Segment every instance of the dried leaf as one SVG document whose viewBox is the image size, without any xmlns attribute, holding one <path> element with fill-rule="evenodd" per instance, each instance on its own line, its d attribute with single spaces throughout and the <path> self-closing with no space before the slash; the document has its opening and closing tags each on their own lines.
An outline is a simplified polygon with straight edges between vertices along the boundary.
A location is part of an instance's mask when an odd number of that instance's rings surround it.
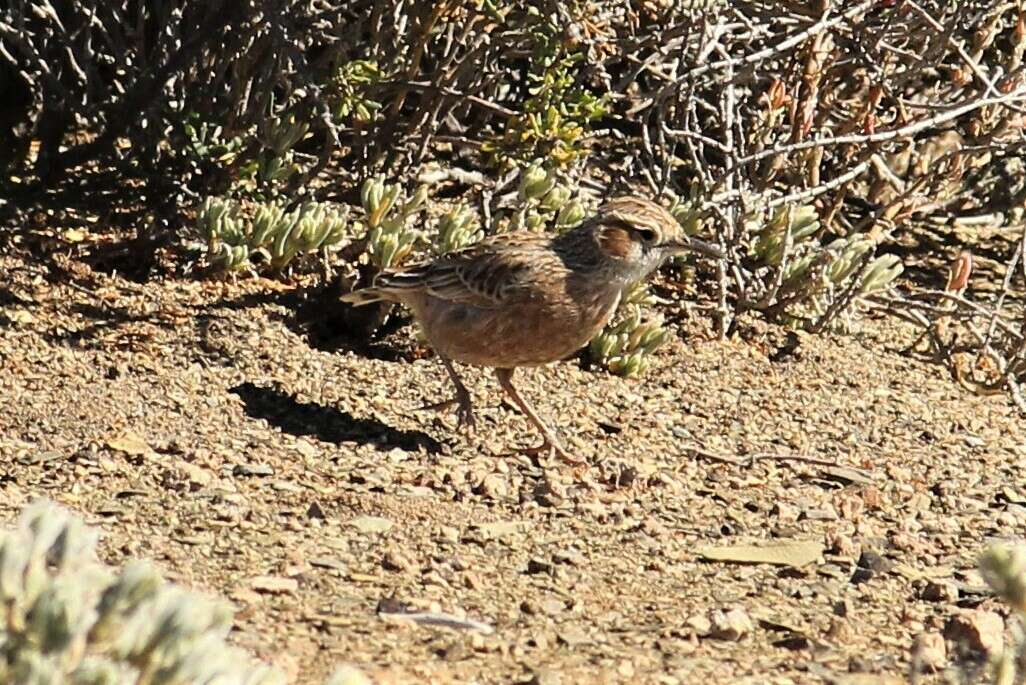
<svg viewBox="0 0 1026 685">
<path fill-rule="evenodd" d="M 823 544 L 813 541 L 784 541 L 765 545 L 737 545 L 718 547 L 708 547 L 699 549 L 697 553 L 703 559 L 709 561 L 721 561 L 739 563 L 760 563 L 801 567 L 817 561 L 822 555 L 824 548 Z"/>
</svg>

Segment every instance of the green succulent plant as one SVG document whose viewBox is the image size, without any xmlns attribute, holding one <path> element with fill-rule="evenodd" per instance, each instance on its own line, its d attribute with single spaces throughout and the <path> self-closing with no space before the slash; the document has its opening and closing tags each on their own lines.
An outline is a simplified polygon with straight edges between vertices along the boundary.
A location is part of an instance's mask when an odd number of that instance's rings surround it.
<svg viewBox="0 0 1026 685">
<path fill-rule="evenodd" d="M 365 213 L 364 222 L 367 228 L 367 252 L 373 264 L 380 270 L 391 268 L 402 262 L 412 251 L 417 242 L 422 239 L 423 233 L 410 225 L 410 219 L 423 209 L 428 196 L 428 186 L 420 185 L 410 198 L 402 198 L 399 184 L 386 184 L 381 176 L 367 179 L 361 190 L 361 202 Z"/>
<path fill-rule="evenodd" d="M 702 202 L 698 184 L 692 184 L 687 197 L 672 196 L 668 210 L 680 224 L 682 232 L 688 236 L 696 236 L 706 227 L 703 219 Z"/>
<path fill-rule="evenodd" d="M 466 205 L 459 205 L 440 217 L 435 245 L 435 254 L 444 254 L 470 245 L 482 239 L 484 235 L 476 216 Z"/>
<path fill-rule="evenodd" d="M 183 685 L 214 682 L 265 685 L 284 683 L 283 675 L 251 659 L 244 651 L 224 643 L 233 618 L 227 604 L 166 583 L 150 563 L 132 562 L 119 573 L 99 563 L 95 553 L 97 535 L 71 514 L 48 502 L 36 502 L 24 510 L 14 529 L 0 535 L 0 597 L 4 619 L 0 624 L 0 683 L 111 685 L 146 683 L 153 685 Z"/>
<path fill-rule="evenodd" d="M 37 685 L 285 685 L 284 674 L 253 659 L 248 653 L 225 642 L 233 621 L 230 605 L 220 599 L 207 597 L 166 582 L 150 562 L 130 561 L 120 572 L 101 563 L 96 556 L 97 535 L 69 512 L 47 501 L 38 501 L 24 509 L 12 531 L 0 532 L 0 646 L 0 682 Z M 356 668 L 344 666 L 328 681 L 328 685 L 369 685 L 370 681 Z"/>
<path fill-rule="evenodd" d="M 753 237 L 749 253 L 768 275 L 774 297 L 763 297 L 766 311 L 772 311 L 783 321 L 795 327 L 819 330 L 827 326 L 835 330 L 845 331 L 853 328 L 860 298 L 889 288 L 904 268 L 900 258 L 891 254 L 874 256 L 876 245 L 869 237 L 858 234 L 836 239 L 824 245 L 816 235 L 820 229 L 819 217 L 815 207 L 808 205 L 786 205 L 776 209 L 768 216 L 755 212 L 745 220 L 745 227 Z"/>
<path fill-rule="evenodd" d="M 579 225 L 587 215 L 587 207 L 584 201 L 571 186 L 561 179 L 561 175 L 553 169 L 546 169 L 541 160 L 536 160 L 529 165 L 520 169 L 520 180 L 517 193 L 518 207 L 510 222 L 510 228 L 514 230 L 525 229 L 535 231 L 551 229 L 558 234 Z"/>
<path fill-rule="evenodd" d="M 607 326 L 589 342 L 588 355 L 592 362 L 605 368 L 613 374 L 628 377 L 642 374 L 648 369 L 650 355 L 667 342 L 672 334 L 664 327 L 662 316 L 657 316 L 645 319 L 642 308 L 654 304 L 656 300 L 651 294 L 646 284 L 640 282 L 626 293 L 615 321 Z"/>
<path fill-rule="evenodd" d="M 763 262 L 772 266 L 779 266 L 783 257 L 785 246 L 788 242 L 793 245 L 814 234 L 820 227 L 818 214 L 814 206 L 808 205 L 795 206 L 787 205 L 776 209 L 769 219 L 764 222 L 761 229 L 751 230 L 756 237 L 752 245 L 751 254 Z M 750 229 L 760 221 L 760 217 L 755 217 L 748 222 Z"/>
<path fill-rule="evenodd" d="M 347 215 L 323 203 L 305 202 L 288 213 L 280 203 L 257 203 L 247 217 L 241 204 L 229 199 L 208 197 L 201 206 L 197 218 L 197 228 L 207 241 L 208 259 L 215 268 L 231 271 L 238 271 L 253 268 L 252 256 L 260 253 L 272 271 L 282 271 L 298 256 L 337 245 L 349 236 Z"/>
<path fill-rule="evenodd" d="M 385 75 L 376 62 L 367 60 L 355 60 L 341 64 L 332 85 L 334 92 L 334 117 L 344 122 L 351 119 L 357 123 L 364 124 L 372 121 L 382 105 L 368 96 L 367 92 L 370 87 L 384 80 Z"/>
<path fill-rule="evenodd" d="M 996 653 L 987 654 L 984 671 L 994 685 L 1011 685 L 1022 682 L 1023 672 L 1026 667 L 1026 545 L 1019 543 L 996 543 L 989 546 L 980 557 L 979 564 L 980 573 L 997 598 L 1009 607 L 1011 614 L 1011 641 Z M 961 682 L 980 682 L 979 678 L 982 674 L 977 670 L 972 675 L 963 671 Z"/>
<path fill-rule="evenodd" d="M 185 116 L 181 125 L 185 136 L 185 141 L 189 154 L 196 159 L 222 163 L 232 160 L 244 147 L 243 137 L 237 136 L 225 139 L 223 127 L 203 120 L 197 113 L 191 112 Z"/>
<path fill-rule="evenodd" d="M 892 254 L 886 254 L 878 257 L 871 262 L 864 275 L 859 288 L 860 294 L 869 294 L 884 290 L 891 286 L 896 277 L 903 272 L 904 266 L 899 257 Z"/>
<path fill-rule="evenodd" d="M 280 157 L 290 150 L 304 138 L 309 131 L 310 125 L 308 121 L 297 120 L 295 113 L 291 113 L 270 117 L 265 120 L 262 126 L 260 139 L 263 146 L 275 155 Z"/>
</svg>

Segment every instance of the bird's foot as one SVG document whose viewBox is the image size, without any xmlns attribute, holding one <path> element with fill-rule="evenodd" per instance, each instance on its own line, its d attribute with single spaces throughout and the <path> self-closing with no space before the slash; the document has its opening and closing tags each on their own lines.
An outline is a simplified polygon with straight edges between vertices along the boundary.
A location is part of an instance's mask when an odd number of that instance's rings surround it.
<svg viewBox="0 0 1026 685">
<path fill-rule="evenodd" d="M 564 462 L 576 466 L 583 466 L 587 464 L 587 461 L 574 455 L 565 448 L 559 441 L 554 438 L 549 436 L 545 436 L 542 443 L 536 446 L 532 447 L 517 449 L 520 453 L 532 456 L 555 456 Z"/>
<path fill-rule="evenodd" d="M 476 420 L 474 415 L 472 403 L 468 395 L 457 394 L 457 396 L 447 400 L 432 404 L 424 405 L 415 409 L 418 411 L 444 411 L 455 405 L 457 408 L 457 420 L 458 418 L 457 430 L 465 429 L 472 434 L 476 428 Z"/>
</svg>

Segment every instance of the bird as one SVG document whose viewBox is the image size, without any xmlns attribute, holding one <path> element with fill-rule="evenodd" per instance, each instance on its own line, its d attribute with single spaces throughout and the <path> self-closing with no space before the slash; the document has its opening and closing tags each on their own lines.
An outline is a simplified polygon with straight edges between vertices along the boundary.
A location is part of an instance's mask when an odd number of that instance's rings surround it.
<svg viewBox="0 0 1026 685">
<path fill-rule="evenodd" d="M 424 406 L 421 410 L 457 409 L 458 429 L 475 430 L 473 401 L 453 362 L 493 369 L 499 385 L 542 436 L 541 444 L 520 451 L 530 454 L 555 456 L 575 465 L 584 463 L 565 448 L 546 419 L 522 396 L 512 382 L 517 368 L 543 366 L 573 356 L 609 323 L 626 291 L 647 277 L 672 256 L 690 252 L 721 260 L 725 255 L 718 246 L 684 235 L 678 221 L 658 203 L 632 195 L 610 198 L 578 226 L 560 234 L 520 231 L 496 234 L 468 246 L 406 268 L 378 273 L 371 285 L 343 296 L 342 300 L 356 306 L 385 301 L 403 305 L 411 311 L 424 336 L 443 363 L 456 392 L 453 398 Z"/>
</svg>

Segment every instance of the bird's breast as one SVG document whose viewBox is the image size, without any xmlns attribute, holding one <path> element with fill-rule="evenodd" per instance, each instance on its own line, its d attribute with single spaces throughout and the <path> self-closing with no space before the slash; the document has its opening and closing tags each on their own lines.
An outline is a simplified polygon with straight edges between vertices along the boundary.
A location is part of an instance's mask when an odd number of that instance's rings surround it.
<svg viewBox="0 0 1026 685">
<path fill-rule="evenodd" d="M 592 293 L 589 297 L 559 299 L 547 301 L 526 301 L 492 308 L 428 299 L 414 312 L 428 341 L 439 354 L 463 363 L 493 367 L 508 367 L 541 365 L 567 358 L 587 344 L 611 318 L 619 300 L 619 291 Z"/>
</svg>

